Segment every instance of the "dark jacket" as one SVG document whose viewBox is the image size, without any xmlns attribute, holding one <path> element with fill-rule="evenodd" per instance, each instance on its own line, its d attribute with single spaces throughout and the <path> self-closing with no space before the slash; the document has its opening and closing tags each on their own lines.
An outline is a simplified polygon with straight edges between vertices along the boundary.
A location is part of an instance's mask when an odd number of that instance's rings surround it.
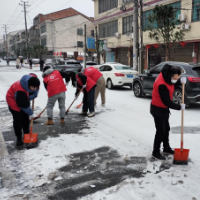
<svg viewBox="0 0 200 200">
<path fill-rule="evenodd" d="M 169 91 L 165 85 L 160 85 L 158 89 L 159 91 L 160 97 L 164 105 L 168 107 L 167 108 L 163 108 L 159 107 L 156 106 L 151 104 L 150 109 L 150 113 L 155 117 L 165 117 L 169 116 L 170 110 L 169 112 L 169 108 L 177 110 L 181 110 L 181 105 L 175 104 L 170 98 L 170 96 Z M 165 65 L 163 68 L 161 73 L 162 73 L 164 79 L 167 84 L 171 85 L 174 83 L 171 83 L 171 77 L 170 70 L 172 66 L 168 65 Z M 181 84 L 180 81 L 179 79 L 175 85 L 175 87 Z"/>
</svg>

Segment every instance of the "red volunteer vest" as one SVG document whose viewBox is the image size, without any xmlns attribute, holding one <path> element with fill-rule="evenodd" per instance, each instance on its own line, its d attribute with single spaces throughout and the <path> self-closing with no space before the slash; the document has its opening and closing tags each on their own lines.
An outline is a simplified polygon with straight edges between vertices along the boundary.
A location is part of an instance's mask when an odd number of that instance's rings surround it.
<svg viewBox="0 0 200 200">
<path fill-rule="evenodd" d="M 15 98 L 15 93 L 18 91 L 22 91 L 26 93 L 28 98 L 29 98 L 29 92 L 28 92 L 21 86 L 20 81 L 16 81 L 18 82 L 13 83 L 7 92 L 6 96 L 6 100 L 10 108 L 16 111 L 20 112 L 20 109 L 17 104 Z"/>
<path fill-rule="evenodd" d="M 60 93 L 63 92 L 67 91 L 66 87 L 64 83 L 63 78 L 59 72 L 60 71 L 53 71 L 51 74 L 45 77 L 44 76 L 43 82 L 47 84 L 47 87 L 48 97 L 50 97 Z"/>
<path fill-rule="evenodd" d="M 86 87 L 87 88 L 85 88 L 88 93 L 96 84 L 89 76 L 88 77 L 87 75 Z M 79 77 L 77 73 L 76 75 L 76 79 L 78 84 L 82 86 L 83 86 L 83 85 L 80 78 Z"/>
<path fill-rule="evenodd" d="M 89 77 L 94 81 L 97 82 L 102 75 L 102 73 L 101 73 L 96 69 L 93 67 L 89 67 L 85 69 L 84 74 Z"/>
<path fill-rule="evenodd" d="M 162 75 L 162 74 L 161 72 L 155 81 L 154 86 L 153 84 L 152 100 L 152 105 L 163 108 L 167 108 L 168 107 L 164 105 L 161 99 L 158 88 L 159 88 L 159 85 L 165 85 L 169 91 L 171 101 L 173 98 L 174 88 L 174 84 L 170 85 L 166 83 Z"/>
</svg>

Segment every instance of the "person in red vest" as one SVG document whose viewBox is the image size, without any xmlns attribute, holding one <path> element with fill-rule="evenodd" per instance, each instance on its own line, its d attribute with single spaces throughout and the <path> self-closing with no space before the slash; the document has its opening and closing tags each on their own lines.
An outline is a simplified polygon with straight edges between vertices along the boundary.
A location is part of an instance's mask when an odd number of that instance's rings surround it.
<svg viewBox="0 0 200 200">
<path fill-rule="evenodd" d="M 101 72 L 96 69 L 95 68 L 91 66 L 91 67 L 86 68 L 84 71 L 84 75 L 88 76 L 89 77 L 95 82 L 96 82 L 95 94 L 94 103 L 96 107 L 97 102 L 96 102 L 100 92 L 101 94 L 101 105 L 104 106 L 105 106 L 105 95 L 106 85 L 105 80 Z"/>
<path fill-rule="evenodd" d="M 174 152 L 171 148 L 169 142 L 169 133 L 170 129 L 169 120 L 169 115 L 170 113 L 169 108 L 177 110 L 184 110 L 185 108 L 185 104 L 176 104 L 171 100 L 173 100 L 173 96 L 175 85 L 180 85 L 180 83 L 186 83 L 186 77 L 181 77 L 181 79 L 180 80 L 181 71 L 180 67 L 174 66 L 173 66 L 166 64 L 157 78 L 153 86 L 152 99 L 151 105 L 150 112 L 154 118 L 155 125 L 156 129 L 156 133 L 154 141 L 154 145 L 152 155 L 153 158 L 160 160 L 164 160 L 166 159 L 160 152 L 160 146 L 162 142 L 163 144 L 163 154 L 174 154 Z"/>
<path fill-rule="evenodd" d="M 9 111 L 10 111 L 13 117 L 13 126 L 17 139 L 16 143 L 16 147 L 19 151 L 23 149 L 23 141 L 22 128 L 24 134 L 29 134 L 29 118 L 33 117 L 33 111 L 30 107 L 30 100 L 32 100 L 37 97 L 39 88 L 40 82 L 38 78 L 31 75 L 24 75 L 20 80 L 12 84 L 8 91 L 7 90 L 6 99 L 7 103 L 9 107 Z"/>
<path fill-rule="evenodd" d="M 60 112 L 60 124 L 63 125 L 64 125 L 65 121 L 64 122 L 66 108 L 65 107 L 65 92 L 67 91 L 66 86 L 63 80 L 64 77 L 66 81 L 67 84 L 70 80 L 70 75 L 64 72 L 51 69 L 49 66 L 45 66 L 43 70 L 43 75 L 42 73 L 44 85 L 48 93 L 47 112 L 48 121 L 44 124 L 49 125 L 53 125 L 53 108 L 57 100 L 58 100 Z"/>
<path fill-rule="evenodd" d="M 92 80 L 89 76 L 87 76 L 80 72 L 76 74 L 72 72 L 71 72 L 70 76 L 72 81 L 72 85 L 77 87 L 77 89 L 75 95 L 76 96 L 82 88 L 84 88 L 83 91 L 84 94 L 83 99 L 83 103 L 82 112 L 78 114 L 83 115 L 87 115 L 88 117 L 92 117 L 95 116 L 94 101 L 95 92 L 96 82 Z M 90 113 L 88 114 L 88 109 Z M 76 100 L 76 97 L 75 98 Z"/>
</svg>

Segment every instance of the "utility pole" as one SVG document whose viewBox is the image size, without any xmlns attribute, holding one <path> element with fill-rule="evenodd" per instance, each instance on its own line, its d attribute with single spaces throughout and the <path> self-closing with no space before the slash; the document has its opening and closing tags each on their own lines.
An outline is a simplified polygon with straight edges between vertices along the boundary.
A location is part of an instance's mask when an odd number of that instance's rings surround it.
<svg viewBox="0 0 200 200">
<path fill-rule="evenodd" d="M 84 24 L 84 69 L 85 67 L 84 71 L 86 68 L 86 47 L 87 49 L 86 44 L 86 24 Z"/>
<path fill-rule="evenodd" d="M 7 25 L 4 24 L 3 27 L 5 30 L 5 39 L 4 41 L 5 45 L 6 55 L 8 58 L 8 51 L 7 38 Z"/>
<path fill-rule="evenodd" d="M 143 0 L 140 0 L 140 46 L 139 59 L 140 63 L 139 61 L 139 73 L 141 73 L 142 69 L 143 52 Z"/>
<path fill-rule="evenodd" d="M 22 2 L 18 4 L 24 7 L 24 12 L 25 26 L 25 35 L 26 43 L 27 57 L 27 61 L 28 59 L 28 36 L 27 25 L 26 14 L 27 10 L 26 12 L 26 7 L 29 5 L 27 3 L 29 2 L 21 1 Z"/>
<path fill-rule="evenodd" d="M 138 0 L 134 0 L 133 11 L 133 68 L 134 70 L 138 70 Z"/>
<path fill-rule="evenodd" d="M 100 64 L 100 60 L 99 47 L 99 41 L 97 29 L 97 26 L 95 26 L 96 38 L 96 44 L 97 58 L 97 64 L 99 65 Z"/>
</svg>

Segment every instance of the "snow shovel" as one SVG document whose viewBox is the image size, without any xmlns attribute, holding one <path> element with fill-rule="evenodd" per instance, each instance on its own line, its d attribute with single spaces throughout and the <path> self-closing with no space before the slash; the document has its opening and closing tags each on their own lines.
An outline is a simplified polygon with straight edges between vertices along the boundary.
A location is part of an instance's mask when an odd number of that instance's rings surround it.
<svg viewBox="0 0 200 200">
<path fill-rule="evenodd" d="M 76 106 L 77 109 L 81 107 L 83 103 L 84 102 L 80 102 L 82 103 Z"/>
<path fill-rule="evenodd" d="M 27 148 L 33 148 L 37 146 L 38 144 L 38 134 L 36 133 L 32 133 L 33 131 L 33 117 L 31 118 L 30 133 L 28 134 L 24 134 L 24 138 L 23 143 L 24 141 L 24 147 Z M 32 107 L 33 112 L 34 110 L 34 100 L 33 98 Z"/>
<path fill-rule="evenodd" d="M 42 113 L 46 110 L 47 107 L 45 107 L 37 116 L 32 119 L 35 120 L 41 117 Z"/>
<path fill-rule="evenodd" d="M 65 113 L 66 115 L 69 111 L 69 110 L 75 101 L 77 97 L 78 99 L 78 97 L 83 90 L 85 88 L 81 88 L 81 89 L 77 95 L 76 97 L 68 108 Z"/>
<path fill-rule="evenodd" d="M 181 117 L 181 148 L 179 149 L 175 149 L 174 155 L 174 159 L 173 163 L 176 164 L 186 165 L 188 164 L 189 150 L 190 149 L 183 149 L 183 132 L 184 126 L 183 128 L 184 118 L 184 110 L 182 110 Z M 185 87 L 185 83 L 183 83 L 182 86 L 182 102 L 184 105 L 184 101 Z"/>
</svg>

